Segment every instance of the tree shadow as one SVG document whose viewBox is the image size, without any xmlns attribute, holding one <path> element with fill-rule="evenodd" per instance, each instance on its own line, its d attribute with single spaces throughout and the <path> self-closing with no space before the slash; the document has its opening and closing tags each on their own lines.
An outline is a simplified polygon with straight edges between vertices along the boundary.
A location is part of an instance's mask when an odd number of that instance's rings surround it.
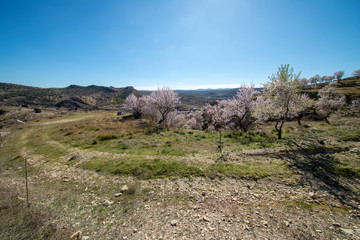
<svg viewBox="0 0 360 240">
<path fill-rule="evenodd" d="M 324 190 L 328 192 L 345 205 L 356 209 L 360 203 L 359 194 L 352 190 L 348 183 L 351 183 L 355 185 L 359 185 L 360 181 L 355 171 L 349 167 L 345 166 L 339 161 L 332 157 L 331 154 L 345 150 L 343 149 L 328 149 L 324 148 L 312 149 L 307 149 L 301 148 L 301 149 L 290 151 L 283 151 L 272 153 L 258 153 L 248 154 L 246 155 L 268 157 L 281 159 L 289 163 L 289 168 L 295 170 L 299 171 L 303 178 L 315 191 L 320 190 Z"/>
<path fill-rule="evenodd" d="M 316 190 L 326 190 L 343 204 L 351 207 L 356 208 L 360 202 L 360 200 L 357 195 L 345 181 L 359 184 L 359 181 L 356 177 L 356 172 L 350 168 L 343 168 L 341 163 L 327 153 L 309 153 L 305 151 L 295 151 L 293 152 L 288 152 L 286 157 L 291 166 L 289 167 L 299 170 L 303 175 L 305 180 Z M 317 183 L 323 183 L 314 185 L 312 180 L 316 180 Z"/>
</svg>

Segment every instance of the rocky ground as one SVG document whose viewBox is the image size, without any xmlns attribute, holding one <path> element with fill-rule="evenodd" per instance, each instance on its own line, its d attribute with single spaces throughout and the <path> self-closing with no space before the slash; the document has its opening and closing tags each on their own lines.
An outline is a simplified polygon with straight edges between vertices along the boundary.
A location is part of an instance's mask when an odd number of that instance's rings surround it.
<svg viewBox="0 0 360 240">
<path fill-rule="evenodd" d="M 281 149 L 266 149 L 246 150 L 230 153 L 247 159 L 262 158 L 272 161 L 285 160 L 289 166 L 291 173 L 279 176 L 275 175 L 257 180 L 251 179 L 236 179 L 219 175 L 213 178 L 201 177 L 189 177 L 185 178 L 175 177 L 143 180 L 127 176 L 120 176 L 87 170 L 76 166 L 83 161 L 101 156 L 107 158 L 117 157 L 117 154 L 88 150 L 74 147 L 70 148 L 54 140 L 49 140 L 47 144 L 66 149 L 66 154 L 60 155 L 58 161 L 54 161 L 28 147 L 28 142 L 36 128 L 23 131 L 17 131 L 8 137 L 17 139 L 20 147 L 19 158 L 28 160 L 29 167 L 29 180 L 31 208 L 51 214 L 50 222 L 61 229 L 71 232 L 72 239 L 360 239 L 360 212 L 358 196 L 359 182 L 357 178 L 340 179 L 330 174 L 315 174 L 299 163 L 310 159 L 320 161 L 330 156 L 326 153 L 318 153 L 304 154 L 300 152 L 286 152 Z M 22 161 L 16 161 L 16 157 L 1 166 L 0 185 L 5 184 L 24 201 L 25 197 Z M 360 153 L 359 146 L 354 146 L 350 150 L 338 151 L 334 154 L 358 157 Z M 54 121 L 45 123 L 50 125 L 60 123 Z M 77 164 L 68 164 L 75 160 Z M 10 152 L 3 153 L 11 156 Z"/>
</svg>

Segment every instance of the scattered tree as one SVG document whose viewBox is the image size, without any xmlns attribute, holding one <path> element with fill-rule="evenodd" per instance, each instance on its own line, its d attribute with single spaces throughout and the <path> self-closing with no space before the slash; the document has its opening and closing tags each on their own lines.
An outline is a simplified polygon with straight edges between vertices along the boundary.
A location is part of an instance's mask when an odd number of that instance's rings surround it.
<svg viewBox="0 0 360 240">
<path fill-rule="evenodd" d="M 219 143 L 220 157 L 222 157 L 222 132 L 226 127 L 229 121 L 228 117 L 223 106 L 219 104 L 220 105 L 211 105 L 207 104 L 205 108 L 206 113 L 209 117 L 209 121 L 210 127 L 219 133 Z"/>
<path fill-rule="evenodd" d="M 318 83 L 319 81 L 320 83 L 321 77 L 319 74 L 316 74 L 316 75 L 310 78 L 309 81 L 310 83 L 314 85 Z"/>
<path fill-rule="evenodd" d="M 170 127 L 181 128 L 186 124 L 186 118 L 185 114 L 181 113 L 177 111 L 172 111 L 174 112 L 170 112 L 168 115 L 166 122 L 165 121 L 166 126 Z"/>
<path fill-rule="evenodd" d="M 204 123 L 203 112 L 201 111 L 197 111 L 190 113 L 189 116 L 188 115 L 189 119 L 186 125 L 190 128 L 195 130 L 200 130 L 204 129 Z"/>
<path fill-rule="evenodd" d="M 125 104 L 124 102 L 123 107 L 124 108 L 132 113 L 135 119 L 137 119 L 141 118 L 143 110 L 142 101 L 142 100 L 137 98 L 134 94 L 130 94 L 125 100 Z"/>
<path fill-rule="evenodd" d="M 332 76 L 324 76 L 320 79 L 322 79 L 322 82 L 330 82 L 336 77 Z"/>
<path fill-rule="evenodd" d="M 360 77 L 360 69 L 357 69 L 359 70 L 356 70 L 353 72 L 353 76 L 358 77 Z"/>
<path fill-rule="evenodd" d="M 300 112 L 299 110 L 298 114 L 295 117 L 298 123 L 298 125 L 301 125 L 301 119 L 305 116 L 306 112 L 308 112 L 313 108 L 314 102 L 311 98 L 309 98 L 307 94 L 301 94 L 299 105 Z"/>
<path fill-rule="evenodd" d="M 334 75 L 335 79 L 339 81 L 341 80 L 344 74 L 344 71 L 340 70 L 334 73 Z"/>
<path fill-rule="evenodd" d="M 335 88 L 335 83 L 330 83 L 330 84 L 323 88 L 319 90 L 319 95 L 320 97 L 318 101 L 316 102 L 315 107 L 318 112 L 319 115 L 323 117 L 325 121 L 329 124 L 329 120 L 328 119 L 330 115 L 338 110 L 338 109 L 346 104 L 345 97 L 341 92 L 337 91 L 336 86 Z"/>
<path fill-rule="evenodd" d="M 230 120 L 233 124 L 235 128 L 240 128 L 243 132 L 247 132 L 248 130 L 255 121 L 256 120 L 253 116 L 254 108 L 255 110 L 256 102 L 255 97 L 259 92 L 254 89 L 254 85 L 248 87 L 243 84 L 238 91 L 236 97 L 229 100 L 225 100 L 221 103 L 224 105 L 225 112 Z"/>
<path fill-rule="evenodd" d="M 180 102 L 180 98 L 179 95 L 169 88 L 168 87 L 164 87 L 162 88 L 158 88 L 158 90 L 153 92 L 145 99 L 143 99 L 147 101 L 145 105 L 147 109 L 145 110 L 149 113 L 154 114 L 160 114 L 160 118 L 157 124 L 161 124 L 165 122 L 168 115 L 174 110 L 176 105 Z"/>
<path fill-rule="evenodd" d="M 255 112 L 255 116 L 259 119 L 268 120 L 274 120 L 276 124 L 274 125 L 278 135 L 278 139 L 282 139 L 282 129 L 286 121 L 295 117 L 303 110 L 303 100 L 301 96 L 298 92 L 299 82 L 299 77 L 300 73 L 294 74 L 293 68 L 290 68 L 288 64 L 286 65 L 282 65 L 279 67 L 278 72 L 270 77 L 268 78 L 272 81 L 264 85 L 264 97 L 269 101 L 263 101 L 259 103 Z"/>
<path fill-rule="evenodd" d="M 305 78 L 302 78 L 299 80 L 301 85 L 306 86 L 309 82 L 309 80 Z"/>
</svg>

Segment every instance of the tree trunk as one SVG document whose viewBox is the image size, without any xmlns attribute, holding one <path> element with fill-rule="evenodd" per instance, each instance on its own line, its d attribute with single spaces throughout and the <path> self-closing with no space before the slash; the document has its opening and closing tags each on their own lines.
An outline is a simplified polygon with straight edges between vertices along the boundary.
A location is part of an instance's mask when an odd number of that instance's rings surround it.
<svg viewBox="0 0 360 240">
<path fill-rule="evenodd" d="M 279 121 L 277 121 L 275 127 L 276 132 L 277 130 L 278 135 L 278 139 L 280 139 L 281 139 L 281 133 L 279 134 L 280 131 L 278 127 Z M 279 138 L 279 137 L 280 137 L 280 138 Z"/>
<path fill-rule="evenodd" d="M 298 118 L 297 121 L 299 123 L 297 124 L 301 126 L 302 125 L 301 122 L 301 118 Z"/>
<path fill-rule="evenodd" d="M 282 128 L 285 122 L 285 120 L 281 120 L 281 124 L 280 121 L 276 123 L 275 128 L 278 134 L 278 139 L 282 139 Z M 278 126 L 279 122 L 280 124 L 279 129 Z"/>
<path fill-rule="evenodd" d="M 280 140 L 282 138 L 281 133 L 282 133 L 280 128 L 278 131 L 278 140 Z"/>
<path fill-rule="evenodd" d="M 325 117 L 324 119 L 328 125 L 329 124 L 331 123 L 329 122 L 327 117 Z"/>
<path fill-rule="evenodd" d="M 166 116 L 162 116 L 162 117 L 158 123 L 160 126 L 165 120 Z"/>
<path fill-rule="evenodd" d="M 298 125 L 302 125 L 301 122 L 302 117 L 303 119 L 303 114 L 301 113 L 300 113 L 297 118 Z"/>
</svg>

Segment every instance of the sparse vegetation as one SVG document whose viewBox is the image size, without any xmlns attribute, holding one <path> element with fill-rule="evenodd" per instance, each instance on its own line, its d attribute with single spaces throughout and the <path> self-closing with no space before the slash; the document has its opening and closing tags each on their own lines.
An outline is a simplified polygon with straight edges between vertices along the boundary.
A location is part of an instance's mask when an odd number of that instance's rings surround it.
<svg viewBox="0 0 360 240">
<path fill-rule="evenodd" d="M 41 108 L 41 112 L 35 114 L 34 107 L 18 109 L 4 108 L 0 158 L 1 195 L 0 210 L 6 221 L 1 224 L 0 238 L 66 239 L 78 231 L 86 239 L 113 239 L 178 238 L 185 237 L 191 239 L 197 238 L 201 228 L 209 230 L 202 232 L 204 238 L 252 238 L 274 236 L 280 239 L 297 238 L 301 239 L 358 238 L 359 212 L 360 187 L 358 183 L 360 178 L 359 145 L 360 128 L 355 101 L 352 106 L 330 116 L 331 125 L 316 120 L 314 116 L 304 116 L 302 125 L 298 125 L 292 117 L 286 117 L 286 128 L 282 132 L 282 139 L 277 139 L 273 125 L 279 119 L 272 118 L 261 124 L 250 119 L 251 127 L 246 129 L 227 126 L 232 117 L 226 116 L 221 124 L 207 111 L 194 111 L 187 113 L 171 112 L 165 124 L 158 124 L 163 116 L 156 119 L 135 119 L 129 115 L 110 111 L 79 112 L 63 115 L 49 114 L 49 110 Z M 29 168 L 30 208 L 25 210 L 24 162 L 26 158 Z M 339 89 L 355 90 L 357 82 L 344 79 L 334 85 Z M 221 129 L 221 162 L 218 157 L 218 134 L 210 129 Z M 326 85 L 331 76 L 319 78 L 320 84 Z M 86 90 L 116 91 L 94 86 Z M 24 119 L 26 123 L 8 124 L 17 119 Z M 222 111 L 226 106 L 221 104 L 213 106 Z M 75 91 L 79 86 L 72 86 L 67 90 Z M 301 91 L 307 90 L 304 82 Z M 259 102 L 266 102 L 261 96 Z M 317 94 L 318 89 L 310 89 Z M 251 94 L 249 101 L 255 100 Z M 239 113 L 244 109 L 239 105 Z"/>
<path fill-rule="evenodd" d="M 38 122 L 15 131 L 5 141 L 0 155 L 1 171 L 7 173 L 6 179 L 24 196 L 23 185 L 16 180 L 23 174 L 23 158 L 29 159 L 30 199 L 32 206 L 44 206 L 56 215 L 51 216 L 58 223 L 77 228 L 65 227 L 72 233 L 80 229 L 83 235 L 99 238 L 118 238 L 122 236 L 142 236 L 133 228 L 140 229 L 150 215 L 156 221 L 165 217 L 157 210 L 160 203 L 169 215 L 187 209 L 194 204 L 201 203 L 199 212 L 220 207 L 229 214 L 229 220 L 266 217 L 267 207 L 263 209 L 260 204 L 273 207 L 277 206 L 275 216 L 286 221 L 298 215 L 319 211 L 311 217 L 328 229 L 328 215 L 334 215 L 342 225 L 347 225 L 347 217 L 359 194 L 359 186 L 353 181 L 360 178 L 360 167 L 356 148 L 358 141 L 353 132 L 358 132 L 360 127 L 356 118 L 332 119 L 332 125 L 316 122 L 306 121 L 300 126 L 290 121 L 281 141 L 277 140 L 270 123 L 257 126 L 252 130 L 245 133 L 236 131 L 225 130 L 223 134 L 223 158 L 221 162 L 217 161 L 216 141 L 219 135 L 211 131 L 163 128 L 150 124 L 140 124 L 139 120 L 119 121 L 115 112 L 93 112 L 91 113 L 80 113 Z M 326 201 L 317 203 L 311 202 L 307 196 L 309 189 L 317 193 L 322 188 L 328 188 Z M 248 193 L 253 194 L 263 193 L 245 205 L 237 205 L 241 212 L 232 207 L 232 199 L 252 199 Z M 204 220 L 187 222 L 184 217 L 182 225 L 201 224 Z M 117 194 L 124 183 L 129 187 L 126 193 Z M 292 214 L 288 213 L 288 206 L 297 207 Z M 252 215 L 251 209 L 258 209 L 259 215 Z M 282 234 L 297 235 L 284 229 Z M 340 237 L 343 233 L 326 230 Z M 237 195 L 233 195 L 237 189 L 242 189 Z M 358 220 L 352 219 L 350 224 L 355 224 Z M 250 231 L 262 232 L 261 228 Z M 136 210 L 146 208 L 146 212 Z M 304 219 L 296 221 L 311 222 Z M 121 224 L 121 233 L 117 230 Z M 211 227 L 214 222 L 209 219 Z M 278 185 L 270 185 L 271 181 Z M 307 180 L 302 179 L 306 174 Z"/>
</svg>

